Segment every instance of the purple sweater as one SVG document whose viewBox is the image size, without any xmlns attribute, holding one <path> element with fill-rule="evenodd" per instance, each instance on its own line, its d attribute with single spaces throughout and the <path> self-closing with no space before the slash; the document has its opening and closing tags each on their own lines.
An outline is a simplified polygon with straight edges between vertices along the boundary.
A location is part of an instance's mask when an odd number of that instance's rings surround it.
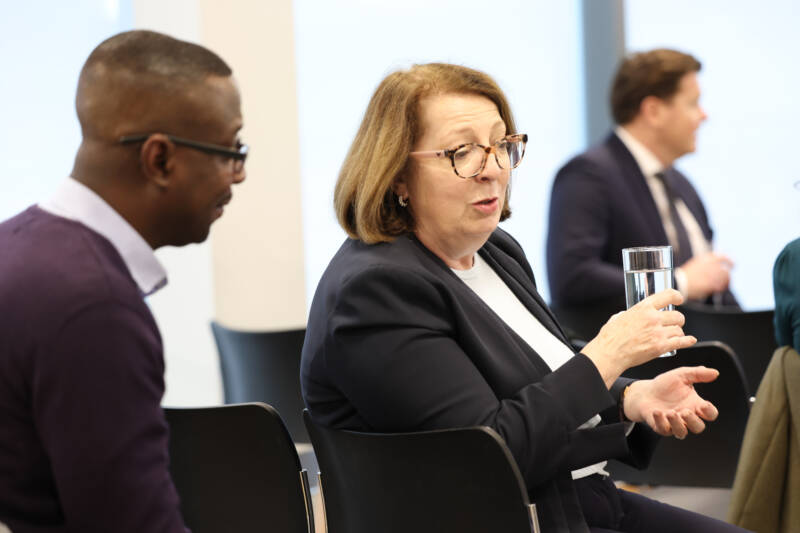
<svg viewBox="0 0 800 533">
<path fill-rule="evenodd" d="M 108 240 L 81 224 L 51 215 L 35 206 L 0 224 L 0 440 L 0 522 L 6 523 L 14 533 L 43 532 L 185 532 L 176 492 L 168 471 L 168 430 L 160 403 L 164 392 L 162 344 L 157 326 L 122 259 Z"/>
</svg>

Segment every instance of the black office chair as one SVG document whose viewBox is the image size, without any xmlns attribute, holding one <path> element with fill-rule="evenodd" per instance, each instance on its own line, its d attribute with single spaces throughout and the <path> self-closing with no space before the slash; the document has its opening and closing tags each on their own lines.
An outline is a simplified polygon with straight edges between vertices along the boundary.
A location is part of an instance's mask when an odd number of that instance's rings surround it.
<svg viewBox="0 0 800 533">
<path fill-rule="evenodd" d="M 211 327 L 218 347 L 226 403 L 264 402 L 275 407 L 282 415 L 291 436 L 295 443 L 306 443 L 311 442 L 301 419 L 304 405 L 301 395 L 299 379 L 300 359 L 306 329 L 272 332 L 255 332 L 232 330 L 212 321 Z"/>
<path fill-rule="evenodd" d="M 774 311 L 770 310 L 746 312 L 740 310 L 721 308 L 698 304 L 688 303 L 678 308 L 686 318 L 684 329 L 685 333 L 696 336 L 699 341 L 720 341 L 728 345 L 734 351 L 742 365 L 750 394 L 755 394 L 768 365 L 771 355 L 777 347 L 775 338 L 773 321 Z"/>
<path fill-rule="evenodd" d="M 560 325 L 573 345 L 579 348 L 596 337 L 599 331 L 612 315 L 625 309 L 624 300 L 618 305 L 603 303 L 588 303 L 571 307 L 553 307 L 552 310 L 558 319 Z"/>
<path fill-rule="evenodd" d="M 699 435 L 691 434 L 683 441 L 671 437 L 660 439 L 649 467 L 644 470 L 638 470 L 617 461 L 609 461 L 608 470 L 615 479 L 635 484 L 668 485 L 729 488 L 733 485 L 739 454 L 750 409 L 750 398 L 742 369 L 735 355 L 726 344 L 718 342 L 699 342 L 694 346 L 678 351 L 676 356 L 657 358 L 625 372 L 624 376 L 639 379 L 648 379 L 666 371 L 683 366 L 697 366 L 701 365 L 719 370 L 720 375 L 714 382 L 695 385 L 697 392 L 716 406 L 719 412 L 717 420 L 707 423 L 705 430 Z"/>
<path fill-rule="evenodd" d="M 315 424 L 306 410 L 305 419 L 321 468 L 321 483 L 329 533 L 398 533 L 483 532 L 524 533 L 539 532 L 535 509 L 529 502 L 525 486 L 513 457 L 502 439 L 492 429 L 481 427 L 396 434 L 380 434 L 335 430 Z"/>
<path fill-rule="evenodd" d="M 284 533 L 314 533 L 313 511 L 306 471 L 302 470 L 294 445 L 277 411 L 265 404 L 251 403 L 207 408 L 168 408 L 164 410 L 170 429 L 170 470 L 180 498 L 183 516 L 192 533 L 246 533 L 276 531 Z"/>
</svg>

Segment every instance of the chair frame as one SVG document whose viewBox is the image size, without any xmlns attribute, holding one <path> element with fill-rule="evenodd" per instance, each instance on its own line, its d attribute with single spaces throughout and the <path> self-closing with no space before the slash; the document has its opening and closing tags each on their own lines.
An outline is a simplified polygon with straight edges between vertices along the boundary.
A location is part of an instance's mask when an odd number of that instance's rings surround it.
<svg viewBox="0 0 800 533">
<path fill-rule="evenodd" d="M 462 506 L 457 513 L 451 513 L 455 501 L 461 502 L 463 498 L 474 497 L 476 484 L 467 488 L 452 478 L 456 465 L 439 461 L 443 448 L 454 449 L 461 443 L 471 451 L 479 449 L 494 462 L 491 475 L 504 486 L 497 486 L 496 491 L 504 494 L 503 500 L 508 506 L 502 516 L 516 529 L 504 530 L 508 533 L 519 531 L 541 533 L 535 504 L 530 503 L 524 481 L 510 451 L 501 437 L 489 427 L 477 427 L 404 433 L 368 433 L 328 428 L 315 423 L 306 409 L 304 419 L 316 451 L 320 467 L 319 484 L 330 533 L 372 530 L 388 532 L 407 531 L 413 522 L 415 531 L 431 531 L 448 530 L 453 524 L 443 524 L 458 514 L 464 515 Z M 389 495 L 371 502 L 360 500 L 366 507 L 356 510 L 357 503 L 346 503 L 348 498 L 359 498 L 359 492 L 373 494 L 378 492 Z M 407 483 L 412 477 L 416 485 L 434 486 L 439 497 L 419 493 Z M 378 473 L 407 472 L 412 467 L 414 475 L 378 480 Z M 459 475 L 469 477 L 471 482 L 480 484 L 462 462 L 457 468 Z M 429 453 L 418 462 L 413 461 L 420 449 Z M 394 514 L 395 520 L 391 519 L 392 512 L 404 502 L 408 507 Z M 410 496 L 404 501 L 392 496 L 399 493 Z M 459 531 L 466 533 L 477 530 L 461 527 Z M 487 495 L 495 492 L 491 487 L 485 486 Z M 515 514 L 517 498 L 519 503 L 519 514 Z M 358 465 L 347 472 L 348 465 Z M 483 475 L 477 467 L 472 472 Z"/>
<path fill-rule="evenodd" d="M 726 344 L 735 354 L 741 364 L 748 388 L 749 394 L 754 395 L 769 363 L 771 354 L 777 349 L 773 322 L 774 318 L 774 310 L 746 311 L 728 307 L 717 307 L 691 302 L 687 302 L 677 308 L 687 318 L 683 328 L 686 334 L 693 335 L 700 341 L 719 341 Z M 756 347 L 752 342 L 754 332 L 763 335 Z"/>
<path fill-rule="evenodd" d="M 229 328 L 212 320 L 211 327 L 218 351 L 226 404 L 253 402 L 263 402 L 272 406 L 280 412 L 292 438 L 297 443 L 310 443 L 302 418 L 304 406 L 300 388 L 299 374 L 301 353 L 305 332 L 304 328 L 276 331 L 244 331 Z"/>
<path fill-rule="evenodd" d="M 751 404 L 746 381 L 741 365 L 732 350 L 722 342 L 707 341 L 679 351 L 675 356 L 657 358 L 625 372 L 624 376 L 639 379 L 648 379 L 673 368 L 703 364 L 707 366 L 724 365 L 723 370 L 715 382 L 694 385 L 700 396 L 714 402 L 720 411 L 719 419 L 708 423 L 704 432 L 698 435 L 690 434 L 683 442 L 668 436 L 660 440 L 647 469 L 639 470 L 615 460 L 609 461 L 607 469 L 614 478 L 636 484 L 665 485 L 730 488 L 733 483 L 738 457 Z"/>
<path fill-rule="evenodd" d="M 234 516 L 243 520 L 239 524 L 243 531 L 253 531 L 253 524 L 244 516 L 246 509 L 259 509 L 260 513 L 265 505 L 263 498 L 271 493 L 284 500 L 286 507 L 280 507 L 281 520 L 291 526 L 294 533 L 314 533 L 314 514 L 307 471 L 302 468 L 293 442 L 283 421 L 277 411 L 268 404 L 254 402 L 211 407 L 189 408 L 164 408 L 165 416 L 170 426 L 170 467 L 181 501 L 181 508 L 188 527 L 196 533 L 221 530 L 237 533 Z M 291 470 L 297 471 L 297 484 L 293 486 L 290 475 Z M 210 438 L 202 433 L 204 427 L 207 434 L 212 424 L 215 432 Z M 265 519 L 262 530 L 268 531 L 271 525 Z M 301 509 L 304 515 L 304 524 L 299 514 Z M 250 457 L 254 459 L 252 463 L 246 463 Z M 225 455 L 232 457 L 225 461 Z M 254 515 L 253 520 L 261 520 Z M 272 505 L 284 505 L 277 502 Z"/>
</svg>

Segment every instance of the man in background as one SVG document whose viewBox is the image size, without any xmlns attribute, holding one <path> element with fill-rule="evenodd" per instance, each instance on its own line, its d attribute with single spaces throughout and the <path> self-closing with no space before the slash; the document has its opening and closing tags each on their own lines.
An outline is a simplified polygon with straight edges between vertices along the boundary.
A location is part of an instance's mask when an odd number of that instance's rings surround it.
<svg viewBox="0 0 800 533">
<path fill-rule="evenodd" d="M 91 53 L 80 74 L 75 104 L 83 135 L 73 169 L 53 197 L 0 224 L 0 441 L 0 520 L 15 533 L 40 531 L 123 532 L 186 532 L 175 489 L 168 470 L 168 429 L 160 404 L 164 391 L 164 364 L 160 334 L 144 298 L 166 284 L 166 273 L 152 251 L 162 246 L 202 242 L 232 196 L 231 186 L 245 179 L 243 166 L 247 150 L 237 137 L 242 124 L 239 93 L 227 63 L 203 47 L 149 31 L 131 31 L 108 38 Z"/>
<path fill-rule="evenodd" d="M 696 131 L 707 116 L 699 104 L 700 88 L 696 77 L 702 65 L 693 56 L 673 50 L 658 49 L 631 55 L 621 63 L 612 85 L 611 110 L 617 126 L 604 141 L 572 159 L 558 173 L 552 187 L 547 244 L 547 266 L 553 307 L 559 317 L 580 338 L 591 339 L 611 315 L 626 308 L 621 250 L 628 247 L 666 245 L 673 246 L 676 287 L 686 299 L 718 305 L 736 305 L 736 300 L 728 290 L 731 259 L 712 250 L 712 232 L 703 203 L 687 178 L 672 166 L 676 159 L 695 150 Z"/>
</svg>

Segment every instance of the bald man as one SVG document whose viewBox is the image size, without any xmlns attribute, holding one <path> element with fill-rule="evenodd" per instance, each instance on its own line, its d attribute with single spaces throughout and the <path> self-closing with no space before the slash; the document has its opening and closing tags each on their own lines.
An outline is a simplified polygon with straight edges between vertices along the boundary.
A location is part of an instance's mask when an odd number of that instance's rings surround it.
<svg viewBox="0 0 800 533">
<path fill-rule="evenodd" d="M 109 38 L 91 53 L 80 74 L 76 104 L 83 137 L 72 172 L 52 198 L 0 224 L 0 482 L 0 520 L 14 532 L 186 532 L 168 467 L 168 430 L 160 404 L 164 392 L 162 344 L 157 326 L 143 298 L 166 285 L 166 273 L 152 252 L 161 246 L 202 242 L 232 196 L 232 186 L 243 181 L 246 150 L 237 137 L 242 124 L 239 94 L 229 66 L 212 51 L 153 32 L 131 31 Z"/>
</svg>

